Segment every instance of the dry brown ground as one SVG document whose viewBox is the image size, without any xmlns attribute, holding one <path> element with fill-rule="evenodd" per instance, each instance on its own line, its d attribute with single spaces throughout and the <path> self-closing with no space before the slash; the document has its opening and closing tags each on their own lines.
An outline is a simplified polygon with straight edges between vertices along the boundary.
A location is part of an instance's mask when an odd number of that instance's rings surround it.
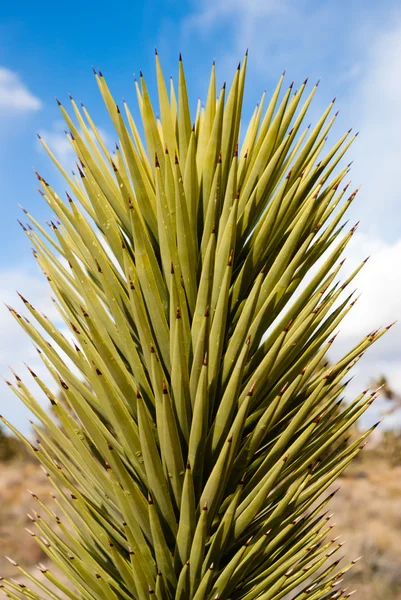
<svg viewBox="0 0 401 600">
<path fill-rule="evenodd" d="M 354 597 L 360 600 L 401 600 L 401 467 L 390 467 L 386 461 L 375 458 L 374 451 L 366 453 L 363 460 L 351 466 L 345 477 L 340 480 L 340 490 L 331 503 L 332 510 L 335 514 L 333 518 L 338 523 L 336 527 L 346 541 L 344 546 L 350 559 L 362 555 L 363 557 L 348 574 L 346 579 L 352 589 L 358 590 Z"/>
<path fill-rule="evenodd" d="M 401 467 L 391 468 L 384 460 L 375 458 L 375 452 L 365 452 L 364 458 L 352 466 L 345 477 L 340 480 L 340 490 L 331 502 L 331 510 L 334 514 L 333 520 L 337 522 L 336 535 L 342 534 L 348 559 L 363 555 L 363 559 L 347 575 L 345 585 L 358 590 L 353 598 L 360 600 L 401 600 Z M 14 577 L 19 581 L 23 581 L 16 570 L 3 556 L 8 555 L 36 575 L 41 573 L 34 566 L 39 562 L 46 563 L 44 555 L 34 540 L 23 528 L 31 526 L 26 513 L 38 507 L 27 491 L 28 487 L 51 506 L 50 487 L 44 474 L 36 464 L 16 462 L 8 465 L 0 464 L 0 574 L 4 577 Z"/>
<path fill-rule="evenodd" d="M 35 493 L 39 498 L 43 499 L 50 509 L 55 509 L 55 504 L 50 494 L 53 490 L 39 465 L 30 461 L 18 461 L 9 463 L 0 463 L 0 575 L 4 578 L 14 578 L 17 582 L 29 584 L 30 587 L 39 593 L 44 593 L 36 587 L 13 566 L 4 556 L 8 556 L 44 583 L 48 584 L 45 577 L 36 566 L 39 563 L 48 564 L 47 557 L 35 540 L 24 528 L 35 529 L 27 515 L 28 511 L 32 516 L 32 509 L 39 510 L 28 489 Z M 68 598 L 57 591 L 58 596 L 62 599 Z M 63 576 L 57 573 L 64 582 Z M 53 572 L 57 571 L 52 567 Z"/>
</svg>

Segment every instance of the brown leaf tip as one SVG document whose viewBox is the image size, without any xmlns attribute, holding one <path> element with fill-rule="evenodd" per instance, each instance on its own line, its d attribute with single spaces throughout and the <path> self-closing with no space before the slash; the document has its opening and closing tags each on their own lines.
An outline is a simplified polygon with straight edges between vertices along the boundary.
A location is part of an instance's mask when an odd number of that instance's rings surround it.
<svg viewBox="0 0 401 600">
<path fill-rule="evenodd" d="M 286 332 L 288 332 L 290 327 L 292 323 L 292 320 L 291 319 L 285 327 L 284 330 Z"/>
<path fill-rule="evenodd" d="M 288 387 L 288 381 L 281 389 L 279 392 L 279 396 L 282 396 L 285 392 Z"/>
<path fill-rule="evenodd" d="M 253 382 L 249 390 L 247 395 L 250 397 L 252 397 L 253 396 L 257 381 Z"/>
<path fill-rule="evenodd" d="M 28 304 L 28 302 L 18 291 L 16 292 L 21 299 L 25 304 Z"/>
<path fill-rule="evenodd" d="M 23 230 L 26 232 L 28 231 L 27 229 L 19 219 L 17 219 L 17 221 Z"/>
</svg>

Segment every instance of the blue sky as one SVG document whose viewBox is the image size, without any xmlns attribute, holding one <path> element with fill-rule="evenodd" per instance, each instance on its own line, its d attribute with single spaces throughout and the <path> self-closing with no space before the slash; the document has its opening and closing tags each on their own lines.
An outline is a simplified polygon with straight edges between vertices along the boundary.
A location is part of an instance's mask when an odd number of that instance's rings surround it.
<svg viewBox="0 0 401 600">
<path fill-rule="evenodd" d="M 35 133 L 40 132 L 64 163 L 69 166 L 73 163 L 54 96 L 68 104 L 68 92 L 86 105 L 111 144 L 115 141 L 90 66 L 101 68 L 116 98 L 125 97 L 132 108 L 136 105 L 132 74 L 143 70 L 151 91 L 154 87 L 154 46 L 158 49 L 165 73 L 176 76 L 178 52 L 183 52 L 190 94 L 195 104 L 198 97 L 204 98 L 211 61 L 216 58 L 219 82 L 231 79 L 237 63 L 249 47 L 249 65 L 244 113 L 245 124 L 264 89 L 269 93 L 283 70 L 287 69 L 288 81 L 299 83 L 308 75 L 313 82 L 321 78 L 319 93 L 311 112 L 311 119 L 316 118 L 333 96 L 337 96 L 340 113 L 338 132 L 353 127 L 361 130 L 360 139 L 350 155 L 355 161 L 352 174 L 354 185 L 363 185 L 351 217 L 361 218 L 361 225 L 349 255 L 350 268 L 368 254 L 374 255 L 357 284 L 363 294 L 352 321 L 345 322 L 338 346 L 339 353 L 376 326 L 383 325 L 401 316 L 401 192 L 399 182 L 401 166 L 401 7 L 399 2 L 384 0 L 379 4 L 370 0 L 213 0 L 184 1 L 99 3 L 88 0 L 77 5 L 64 5 L 52 2 L 0 3 L 0 203 L 3 215 L 0 221 L 0 299 L 17 306 L 14 289 L 18 289 L 51 316 L 55 313 L 49 300 L 49 292 L 31 257 L 29 246 L 16 221 L 20 217 L 19 202 L 42 221 L 49 215 L 37 192 L 33 167 L 41 172 L 62 193 L 64 185 L 41 149 Z M 388 340 L 373 350 L 359 370 L 356 382 L 365 384 L 374 373 L 385 372 L 393 384 L 401 390 L 401 344 L 399 331 L 395 328 Z M 8 363 L 22 372 L 22 360 L 37 361 L 28 341 L 16 328 L 7 311 L 0 308 L 0 374 L 6 375 Z M 0 393 L 0 409 L 5 416 L 26 431 L 28 426 L 24 407 L 2 386 Z"/>
</svg>

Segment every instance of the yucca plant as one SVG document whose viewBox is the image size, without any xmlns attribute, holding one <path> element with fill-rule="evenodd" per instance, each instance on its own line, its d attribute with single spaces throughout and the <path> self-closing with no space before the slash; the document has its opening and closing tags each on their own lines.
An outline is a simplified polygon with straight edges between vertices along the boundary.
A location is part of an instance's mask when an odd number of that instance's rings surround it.
<svg viewBox="0 0 401 600">
<path fill-rule="evenodd" d="M 66 573 L 71 586 L 63 585 L 51 568 L 42 567 L 41 594 L 10 580 L 1 582 L 10 598 L 58 598 L 57 588 L 71 599 L 119 600 L 156 598 L 160 600 L 277 600 L 291 597 L 310 600 L 348 598 L 339 581 L 349 565 L 342 567 L 330 557 L 342 546 L 331 535 L 325 492 L 360 451 L 369 432 L 345 446 L 338 441 L 374 400 L 377 392 L 365 392 L 339 410 L 345 377 L 367 348 L 387 330 L 373 331 L 336 363 L 324 364 L 338 326 L 355 302 L 347 290 L 362 264 L 343 283 L 335 281 L 341 267 L 340 258 L 356 227 L 344 233 L 341 219 L 356 195 L 341 185 L 350 168 L 339 163 L 355 138 L 348 130 L 327 152 L 325 142 L 337 115 L 332 116 L 333 99 L 314 128 L 303 129 L 304 118 L 318 85 L 304 98 L 307 81 L 294 93 L 293 84 L 281 95 L 284 74 L 266 107 L 264 93 L 243 135 L 240 128 L 247 58 L 239 65 L 229 91 L 224 84 L 217 96 L 214 64 L 205 107 L 199 104 L 193 121 L 180 56 L 177 94 L 172 81 L 166 85 L 156 52 L 156 63 L 160 118 L 155 116 L 144 78 L 135 82 L 143 130 L 142 137 L 126 103 L 118 107 L 100 70 L 94 74 L 119 141 L 111 156 L 87 109 L 71 100 L 75 121 L 58 101 L 68 129 L 67 136 L 78 158 L 76 174 L 68 175 L 44 141 L 40 140 L 69 185 L 66 203 L 39 174 L 40 192 L 56 216 L 50 232 L 27 213 L 31 224 L 23 228 L 34 247 L 34 254 L 55 295 L 55 303 L 73 339 L 72 343 L 22 296 L 35 325 L 10 307 L 12 314 L 35 343 L 42 360 L 63 391 L 63 403 L 35 373 L 30 372 L 51 403 L 60 426 L 55 423 L 18 375 L 11 387 L 42 423 L 35 446 L 13 429 L 35 453 L 55 489 L 57 516 L 34 494 L 40 508 L 31 517 L 39 533 L 31 532 L 56 566 Z M 17 565 L 34 583 L 34 577 Z"/>
</svg>

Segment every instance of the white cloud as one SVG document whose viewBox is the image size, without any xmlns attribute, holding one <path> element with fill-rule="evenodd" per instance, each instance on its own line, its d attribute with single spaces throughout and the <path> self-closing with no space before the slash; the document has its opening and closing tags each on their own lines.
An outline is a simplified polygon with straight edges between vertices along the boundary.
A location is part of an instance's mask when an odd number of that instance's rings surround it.
<svg viewBox="0 0 401 600">
<path fill-rule="evenodd" d="M 356 207 L 362 215 L 364 225 L 373 235 L 389 235 L 393 240 L 401 236 L 401 194 L 398 182 L 398 175 L 401 163 L 401 104 L 399 100 L 401 93 L 401 81 L 397 74 L 399 70 L 399 57 L 401 53 L 401 23 L 397 22 L 390 30 L 379 32 L 367 47 L 360 76 L 350 93 L 350 100 L 348 104 L 347 113 L 352 121 L 356 122 L 361 131 L 361 136 L 352 152 L 355 161 L 352 171 L 354 180 L 362 183 L 361 198 Z"/>
<path fill-rule="evenodd" d="M 37 399 L 47 406 L 48 402 L 25 367 L 24 362 L 52 389 L 56 392 L 57 386 L 41 360 L 30 338 L 19 325 L 4 304 L 14 307 L 20 313 L 30 318 L 22 302 L 16 294 L 16 290 L 23 294 L 33 306 L 45 314 L 56 325 L 61 326 L 60 316 L 51 299 L 51 290 L 45 278 L 38 273 L 32 272 L 32 265 L 12 269 L 4 268 L 0 270 L 0 299 L 6 304 L 0 303 L 0 326 L 1 334 L 0 357 L 0 375 L 12 383 L 14 378 L 8 367 L 12 367 L 34 394 Z M 30 412 L 5 383 L 1 382 L 1 414 L 21 431 L 25 434 L 30 433 L 30 425 L 28 421 L 32 416 Z"/>
<path fill-rule="evenodd" d="M 341 56 L 341 52 L 336 52 L 336 61 L 333 61 L 333 50 L 340 38 L 343 45 L 343 30 L 338 36 L 337 25 L 344 29 L 344 20 L 336 4 L 328 3 L 312 3 L 308 0 L 201 0 L 192 14 L 182 21 L 182 36 L 188 40 L 196 33 L 202 38 L 210 37 L 218 32 L 221 48 L 218 58 L 218 66 L 226 71 L 228 67 L 232 70 L 236 61 L 243 56 L 245 49 L 249 47 L 251 60 L 249 64 L 248 82 L 255 74 L 260 85 L 260 76 L 264 76 L 264 86 L 278 79 L 283 69 L 287 68 L 291 76 L 295 75 L 303 79 L 314 72 L 320 77 L 323 73 L 321 67 L 330 59 L 332 72 L 331 79 L 335 76 L 334 70 L 351 70 L 350 56 Z"/>
<path fill-rule="evenodd" d="M 395 267 L 401 264 L 401 238 L 393 243 L 379 238 L 372 238 L 357 231 L 345 253 L 348 257 L 343 269 L 345 276 L 349 275 L 354 268 L 370 255 L 368 262 L 355 279 L 355 285 L 362 294 L 352 315 L 344 322 L 343 333 L 350 338 L 359 338 L 367 333 L 371 329 L 387 325 L 396 319 L 401 317 L 401 271 Z M 399 348 L 401 352 L 401 338 Z M 350 284 L 351 289 L 354 284 Z"/>
<path fill-rule="evenodd" d="M 401 271 L 395 267 L 401 263 L 401 239 L 393 243 L 378 238 L 373 239 L 361 233 L 356 233 L 345 253 L 347 259 L 342 270 L 342 280 L 346 279 L 351 273 L 367 256 L 371 255 L 368 261 L 349 287 L 349 292 L 357 288 L 356 296 L 360 294 L 358 301 L 339 326 L 340 333 L 333 345 L 330 358 L 335 361 L 347 352 L 372 330 L 385 327 L 397 319 L 401 321 Z M 393 388 L 401 391 L 401 337 L 399 331 L 400 324 L 398 323 L 372 346 L 352 371 L 354 378 L 347 391 L 347 397 L 354 397 L 373 380 L 384 374 Z M 379 400 L 366 414 L 364 421 L 370 425 L 380 417 L 383 410 L 389 406 Z M 401 423 L 401 413 L 386 418 L 385 425 L 389 426 Z"/>
<path fill-rule="evenodd" d="M 357 339 L 376 327 L 385 326 L 397 319 L 401 321 L 401 194 L 398 182 L 398 174 L 401 163 L 401 106 L 398 99 L 401 94 L 401 84 L 397 75 L 401 50 L 401 24 L 396 19 L 391 28 L 383 31 L 378 30 L 366 46 L 366 52 L 360 63 L 360 69 L 349 95 L 346 112 L 350 119 L 356 121 L 362 135 L 351 152 L 355 161 L 352 168 L 352 177 L 355 183 L 362 183 L 362 189 L 350 213 L 362 219 L 360 229 L 350 245 L 350 259 L 348 263 L 348 270 L 369 255 L 370 259 L 356 280 L 356 284 L 362 296 L 341 327 L 342 331 L 339 339 L 340 349 L 346 347 L 340 341 L 356 343 Z M 352 386 L 353 391 L 374 377 L 384 373 L 395 390 L 401 391 L 401 338 L 398 324 L 369 351 L 355 370 L 356 376 Z M 386 417 L 384 424 L 388 426 L 401 423 L 401 413 Z M 383 409 L 381 402 L 368 413 L 373 418 Z"/>
<path fill-rule="evenodd" d="M 65 132 L 66 125 L 64 121 L 58 120 L 53 122 L 51 129 L 40 131 L 40 135 L 57 158 L 64 168 L 70 169 L 74 167 L 76 159 L 76 154 Z M 38 140 L 38 147 L 43 153 L 44 151 L 42 144 Z"/>
<path fill-rule="evenodd" d="M 19 112 L 34 111 L 40 109 L 42 105 L 42 102 L 30 92 L 23 82 L 18 74 L 9 69 L 0 66 L 0 108 L 3 115 L 5 110 L 8 114 L 10 112 Z"/>
<path fill-rule="evenodd" d="M 186 20 L 186 24 L 204 31 L 218 24 L 221 19 L 236 19 L 239 14 L 242 17 L 241 26 L 244 33 L 256 24 L 254 20 L 269 17 L 274 14 L 286 14 L 288 3 L 284 1 L 279 3 L 275 0 L 249 0 L 245 2 L 242 0 L 207 0 L 200 4 L 200 10 Z"/>
<path fill-rule="evenodd" d="M 77 159 L 75 151 L 65 132 L 67 126 L 65 122 L 61 120 L 57 120 L 52 123 L 51 129 L 45 129 L 40 131 L 40 135 L 49 147 L 61 164 L 66 169 L 74 169 Z M 111 136 L 106 131 L 101 128 L 97 128 L 98 132 L 107 148 L 111 151 L 113 145 Z M 38 140 L 38 149 L 44 153 L 44 151 L 42 144 Z M 96 141 L 93 133 L 91 132 L 93 139 Z"/>
</svg>

